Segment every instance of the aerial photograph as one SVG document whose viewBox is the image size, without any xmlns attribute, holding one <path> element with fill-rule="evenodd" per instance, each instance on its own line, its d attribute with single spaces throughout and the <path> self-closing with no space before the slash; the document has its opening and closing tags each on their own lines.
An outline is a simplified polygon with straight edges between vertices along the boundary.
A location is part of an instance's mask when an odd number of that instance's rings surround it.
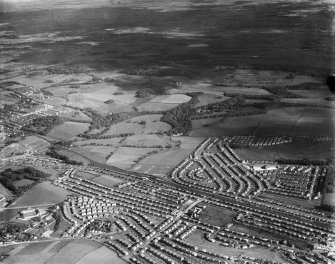
<svg viewBox="0 0 335 264">
<path fill-rule="evenodd" d="M 0 263 L 11 264 L 321 264 L 335 264 L 335 0 L 0 0 Z"/>
</svg>

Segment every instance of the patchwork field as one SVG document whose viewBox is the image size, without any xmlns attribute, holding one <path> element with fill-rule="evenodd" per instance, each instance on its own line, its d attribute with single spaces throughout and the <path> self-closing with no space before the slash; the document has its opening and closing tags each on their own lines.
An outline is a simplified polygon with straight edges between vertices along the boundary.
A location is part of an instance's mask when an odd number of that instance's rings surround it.
<svg viewBox="0 0 335 264">
<path fill-rule="evenodd" d="M 192 138 L 188 137 L 172 137 L 172 141 L 180 141 L 180 148 L 174 148 L 167 150 L 165 150 L 157 154 L 151 155 L 145 158 L 132 168 L 133 171 L 144 173 L 152 174 L 161 176 L 166 174 L 169 171 L 176 166 L 190 154 L 205 138 L 200 138 L 196 137 Z"/>
<path fill-rule="evenodd" d="M 126 121 L 121 122 L 111 126 L 110 129 L 103 135 L 119 135 L 125 133 L 130 133 L 141 134 L 165 132 L 170 130 L 171 126 L 168 124 L 160 121 L 162 115 L 156 115 L 148 115 L 136 117 Z"/>
<path fill-rule="evenodd" d="M 246 116 L 226 118 L 223 122 L 210 127 L 204 127 L 197 130 L 193 130 L 190 135 L 195 137 L 200 136 L 216 137 L 223 136 L 246 135 L 286 135 L 333 136 L 333 124 L 329 121 L 333 113 L 333 110 L 322 108 L 300 107 L 292 107 L 290 108 L 282 108 L 268 111 L 268 114 L 262 114 Z"/>
<path fill-rule="evenodd" d="M 110 263 L 121 264 L 126 263 L 116 256 L 116 253 L 101 245 L 96 242 L 85 240 L 74 240 L 72 241 L 66 241 L 42 242 L 29 244 L 25 244 L 17 246 L 9 252 L 10 256 L 3 262 L 9 264 L 57 264 L 55 263 L 69 264 L 78 263 L 83 264 L 95 262 L 100 263 Z"/>
<path fill-rule="evenodd" d="M 106 157 L 111 153 L 115 151 L 116 149 L 115 147 L 107 146 L 83 146 L 79 147 L 73 148 L 71 150 L 84 156 L 90 159 L 100 163 L 104 163 L 106 161 Z"/>
<path fill-rule="evenodd" d="M 42 205 L 58 203 L 63 202 L 70 193 L 64 189 L 56 186 L 54 185 L 50 182 L 43 182 L 36 185 L 30 189 L 21 196 L 16 203 L 12 205 L 12 207 L 16 207 L 27 206 L 27 207 L 37 205 Z"/>
<path fill-rule="evenodd" d="M 69 140 L 79 134 L 82 133 L 88 129 L 90 125 L 89 123 L 69 122 L 64 122 L 64 123 L 55 127 L 48 133 L 48 137 L 60 140 Z"/>
<path fill-rule="evenodd" d="M 107 161 L 106 164 L 118 167 L 124 169 L 128 169 L 135 164 L 138 160 L 138 159 L 143 157 L 154 151 L 156 151 L 159 149 L 155 148 L 139 148 L 123 147 L 119 147 Z"/>
<path fill-rule="evenodd" d="M 240 149 L 238 147 L 235 151 L 242 159 L 253 160 L 273 160 L 281 158 L 292 159 L 297 160 L 306 158 L 312 160 L 326 160 L 327 158 L 334 159 L 334 148 L 333 143 L 327 142 L 298 141 L 295 142 L 260 148 L 252 147 Z"/>
</svg>

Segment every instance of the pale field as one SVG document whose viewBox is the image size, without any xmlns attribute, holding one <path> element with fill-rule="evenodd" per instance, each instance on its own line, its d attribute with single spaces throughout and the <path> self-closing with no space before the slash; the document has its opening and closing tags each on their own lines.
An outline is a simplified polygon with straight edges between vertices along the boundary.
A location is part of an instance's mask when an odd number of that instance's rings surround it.
<svg viewBox="0 0 335 264">
<path fill-rule="evenodd" d="M 112 187 L 118 184 L 123 182 L 122 180 L 115 178 L 109 175 L 102 175 L 98 177 L 96 177 L 93 179 L 91 180 L 97 183 L 99 183 L 105 186 Z"/>
<path fill-rule="evenodd" d="M 205 93 L 198 96 L 199 103 L 196 104 L 196 106 L 203 106 L 209 104 L 215 103 L 226 100 L 230 97 L 222 96 L 224 95 L 210 94 Z"/>
<path fill-rule="evenodd" d="M 125 141 L 123 141 L 122 145 L 127 145 L 145 147 L 163 146 L 162 147 L 168 146 L 167 142 L 161 137 L 157 135 L 146 134 L 144 135 L 140 135 L 128 136 Z"/>
<path fill-rule="evenodd" d="M 193 150 L 206 138 L 196 137 L 172 137 L 172 141 L 181 141 L 181 147 L 176 149 L 171 149 L 165 150 L 157 154 L 150 155 L 142 160 L 131 169 L 137 172 L 148 173 L 156 175 L 160 175 L 160 176 L 165 174 L 169 171 L 176 166 L 193 152 Z"/>
<path fill-rule="evenodd" d="M 106 164 L 118 167 L 123 169 L 127 168 L 127 169 L 134 165 L 137 159 L 146 155 L 150 152 L 157 150 L 159 149 L 155 148 L 139 148 L 123 147 L 119 147 L 115 152 L 107 161 Z"/>
<path fill-rule="evenodd" d="M 68 118 L 73 120 L 90 122 L 92 119 L 88 116 L 82 112 L 81 111 L 73 110 L 71 109 L 70 111 L 66 113 L 62 113 L 58 115 L 59 117 L 64 118 Z"/>
<path fill-rule="evenodd" d="M 72 150 L 90 159 L 100 163 L 105 163 L 106 159 L 106 158 L 110 153 L 115 151 L 116 149 L 115 147 L 109 146 L 79 146 L 81 147 L 72 148 Z"/>
<path fill-rule="evenodd" d="M 133 118 L 126 121 L 121 122 L 111 126 L 110 129 L 103 135 L 118 135 L 124 133 L 133 133 L 137 134 L 152 133 L 163 132 L 167 131 L 171 129 L 171 126 L 168 124 L 160 121 L 160 120 L 162 116 L 157 114 L 155 115 L 146 115 Z M 137 122 L 140 122 L 145 120 L 146 124 L 142 125 Z"/>
<path fill-rule="evenodd" d="M 94 263 L 105 264 L 125 264 L 126 262 L 117 256 L 117 254 L 111 250 L 104 246 L 103 246 L 99 248 L 93 251 L 92 251 L 75 263 L 78 264 L 90 264 Z"/>
<path fill-rule="evenodd" d="M 95 261 L 100 260 L 96 263 L 123 263 L 114 252 L 96 242 L 85 240 L 69 240 L 65 241 L 43 242 L 19 245 L 10 251 L 10 256 L 5 259 L 4 263 L 11 264 L 61 264 L 70 264 L 79 263 L 83 264 L 88 263 L 94 258 Z"/>
<path fill-rule="evenodd" d="M 150 102 L 146 102 L 136 107 L 140 111 L 166 111 L 171 109 L 179 105 L 180 104 L 168 103 L 160 103 Z"/>
<path fill-rule="evenodd" d="M 16 203 L 11 206 L 12 207 L 25 206 L 30 207 L 28 206 L 41 205 L 50 204 L 63 202 L 70 193 L 64 189 L 56 186 L 51 183 L 51 182 L 46 181 L 36 185 L 30 189 L 21 196 Z"/>
<path fill-rule="evenodd" d="M 265 248 L 261 247 L 256 247 L 248 249 L 239 249 L 231 247 L 224 247 L 219 245 L 221 244 L 217 243 L 212 243 L 202 238 L 203 232 L 195 231 L 186 239 L 192 243 L 200 245 L 200 247 L 212 252 L 216 252 L 228 256 L 245 256 L 257 258 L 260 258 L 264 260 L 271 260 L 280 263 L 286 262 L 286 260 L 281 256 L 279 252 L 275 252 Z"/>
<path fill-rule="evenodd" d="M 77 176 L 85 179 L 90 180 L 97 177 L 98 175 L 91 173 L 82 171 L 78 171 L 74 174 Z"/>
<path fill-rule="evenodd" d="M 32 180 L 27 179 L 23 179 L 18 181 L 17 181 L 13 184 L 17 187 L 21 187 L 29 185 L 35 182 Z"/>
<path fill-rule="evenodd" d="M 325 193 L 324 195 L 323 193 L 322 200 L 322 205 L 330 206 L 335 208 L 335 193 Z"/>
<path fill-rule="evenodd" d="M 236 86 L 234 87 L 220 87 L 221 92 L 234 93 L 245 95 L 267 95 L 272 94 L 267 91 L 267 90 L 259 88 L 253 87 L 247 87 L 249 88 Z"/>
<path fill-rule="evenodd" d="M 191 97 L 184 94 L 173 94 L 171 95 L 160 95 L 155 97 L 148 102 L 153 103 L 166 103 L 179 104 L 187 102 L 191 99 Z"/>
<path fill-rule="evenodd" d="M 76 146 L 80 146 L 88 144 L 96 144 L 107 145 L 118 146 L 120 143 L 122 139 L 123 138 L 112 138 L 108 139 L 101 139 L 83 140 L 74 142 L 75 147 Z"/>
<path fill-rule="evenodd" d="M 28 136 L 23 140 L 18 143 L 25 149 L 31 149 L 35 150 L 39 152 L 45 151 L 48 147 L 50 145 L 47 141 L 35 136 Z"/>
<path fill-rule="evenodd" d="M 82 133 L 88 129 L 90 125 L 89 123 L 69 122 L 64 122 L 64 123 L 53 128 L 47 135 L 48 137 L 56 139 L 65 140 L 69 140 L 74 137 L 81 133 Z"/>
<path fill-rule="evenodd" d="M 204 127 L 193 131 L 189 134 L 194 137 L 201 136 L 217 137 L 222 136 L 245 135 L 286 135 L 333 136 L 333 126 L 332 121 L 333 111 L 329 109 L 302 107 L 296 107 L 286 108 L 288 107 L 271 110 L 266 114 L 262 114 L 227 118 L 222 122 L 210 127 Z"/>
</svg>

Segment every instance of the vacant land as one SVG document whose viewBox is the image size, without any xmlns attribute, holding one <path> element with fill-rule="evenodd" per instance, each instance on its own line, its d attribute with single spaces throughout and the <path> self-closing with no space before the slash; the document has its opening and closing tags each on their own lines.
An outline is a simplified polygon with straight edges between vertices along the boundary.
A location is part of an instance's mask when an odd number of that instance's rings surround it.
<svg viewBox="0 0 335 264">
<path fill-rule="evenodd" d="M 111 126 L 110 129 L 103 135 L 118 135 L 128 133 L 142 134 L 153 133 L 160 133 L 168 131 L 172 128 L 169 124 L 160 121 L 162 115 L 156 115 L 146 115 L 133 118 L 126 121 L 121 122 Z"/>
<path fill-rule="evenodd" d="M 191 136 L 203 136 L 216 137 L 223 136 L 246 135 L 285 135 L 328 136 L 333 136 L 333 124 L 329 121 L 334 111 L 324 108 L 298 107 L 287 107 L 268 111 L 268 114 L 262 114 L 237 117 L 231 117 L 227 118 L 222 122 L 213 126 L 201 128 L 190 133 Z"/>
<path fill-rule="evenodd" d="M 123 264 L 125 262 L 118 258 L 114 252 L 96 242 L 85 240 L 74 240 L 72 241 L 64 241 L 44 242 L 22 245 L 20 245 L 10 251 L 10 256 L 3 262 L 10 264 L 54 264 L 58 263 L 69 264 L 77 263 L 84 264 L 92 263 L 92 261 L 100 261 L 97 263 L 112 263 Z"/>
<path fill-rule="evenodd" d="M 54 128 L 48 133 L 48 137 L 61 140 L 69 140 L 73 138 L 79 134 L 84 132 L 84 131 L 88 130 L 89 126 L 89 124 L 88 123 L 70 122 L 64 122 L 63 124 L 59 125 Z"/>
<path fill-rule="evenodd" d="M 139 158 L 141 158 L 145 156 L 154 151 L 156 151 L 159 149 L 155 148 L 139 148 L 123 147 L 119 147 L 107 161 L 106 164 L 116 166 L 125 169 L 125 168 L 129 168 L 137 162 Z"/>
<path fill-rule="evenodd" d="M 64 189 L 56 186 L 54 185 L 50 182 L 43 182 L 36 185 L 22 195 L 18 200 L 13 206 L 15 207 L 22 206 L 28 206 L 26 207 L 37 205 L 41 205 L 58 203 L 63 202 L 70 193 Z"/>
<path fill-rule="evenodd" d="M 306 158 L 312 160 L 324 160 L 330 158 L 330 159 L 334 158 L 334 148 L 331 143 L 327 142 L 316 142 L 305 140 L 291 142 L 274 146 L 270 146 L 261 148 L 252 147 L 240 149 L 235 149 L 235 151 L 242 159 L 253 160 L 273 160 L 282 158 L 287 159 L 300 160 Z"/>
<path fill-rule="evenodd" d="M 180 163 L 183 160 L 204 140 L 204 138 L 176 137 L 172 137 L 172 141 L 180 141 L 180 147 L 165 150 L 157 154 L 154 154 L 147 157 L 140 161 L 138 165 L 137 165 L 132 168 L 134 171 L 158 175 L 163 175 L 165 174 Z"/>
<path fill-rule="evenodd" d="M 105 186 L 112 187 L 118 184 L 123 182 L 122 180 L 115 178 L 109 175 L 102 175 L 98 177 L 95 177 L 92 181 L 99 183 Z"/>
</svg>

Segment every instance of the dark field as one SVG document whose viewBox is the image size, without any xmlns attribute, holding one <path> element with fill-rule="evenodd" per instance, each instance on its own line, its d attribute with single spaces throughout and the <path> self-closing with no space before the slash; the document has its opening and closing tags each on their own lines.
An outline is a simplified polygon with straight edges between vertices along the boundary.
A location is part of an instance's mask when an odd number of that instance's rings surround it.
<svg viewBox="0 0 335 264">
<path fill-rule="evenodd" d="M 4 51 L 13 43 L 21 43 L 22 34 L 31 37 L 29 43 L 32 47 L 17 59 L 25 62 L 43 64 L 81 64 L 100 69 L 115 69 L 130 72 L 140 67 L 157 66 L 165 66 L 159 72 L 160 76 L 178 76 L 182 79 L 189 78 L 213 77 L 219 80 L 226 72 L 212 70 L 217 66 L 251 67 L 255 69 L 278 70 L 308 73 L 322 76 L 328 73 L 331 66 L 331 26 L 332 14 L 327 4 L 318 2 L 312 5 L 308 2 L 296 2 L 288 1 L 272 2 L 248 1 L 219 4 L 209 1 L 204 5 L 196 5 L 197 1 L 191 1 L 192 6 L 188 9 L 178 8 L 164 12 L 159 9 L 135 9 L 150 5 L 159 5 L 159 1 L 131 1 L 128 6 L 99 7 L 99 1 L 94 8 L 58 9 L 35 11 L 10 12 L 1 14 L 0 22 L 11 23 L 0 28 L 6 31 L 11 31 L 10 35 L 0 37 L 5 40 Z M 73 40 L 61 41 L 59 37 L 79 38 Z M 59 33 L 55 36 L 45 37 L 50 33 Z M 42 41 L 35 41 L 34 37 L 42 38 Z"/>
</svg>

